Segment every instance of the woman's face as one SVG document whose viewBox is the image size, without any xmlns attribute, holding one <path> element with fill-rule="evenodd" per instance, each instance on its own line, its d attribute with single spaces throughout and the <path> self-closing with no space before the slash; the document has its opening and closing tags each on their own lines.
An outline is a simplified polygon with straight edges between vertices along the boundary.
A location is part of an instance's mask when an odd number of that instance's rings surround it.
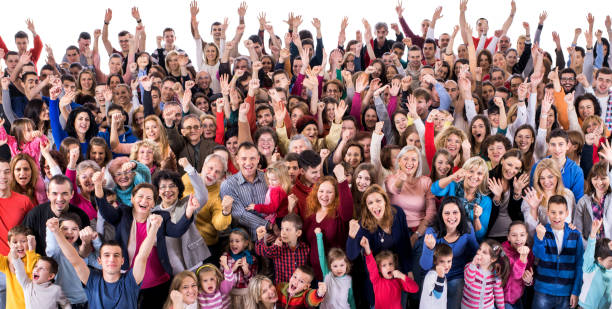
<svg viewBox="0 0 612 309">
<path fill-rule="evenodd" d="M 376 123 L 378 120 L 378 118 L 375 110 L 371 108 L 370 108 L 365 112 L 364 117 L 365 126 L 369 129 L 371 129 L 375 127 Z"/>
<path fill-rule="evenodd" d="M 502 142 L 494 142 L 487 147 L 487 155 L 490 160 L 494 163 L 498 163 L 506 152 L 506 148 Z"/>
<path fill-rule="evenodd" d="M 519 150 L 524 153 L 528 151 L 531 146 L 532 142 L 533 144 L 534 138 L 532 132 L 528 129 L 523 129 L 519 131 L 518 131 L 515 138 L 515 143 Z"/>
<path fill-rule="evenodd" d="M 293 127 L 296 127 L 296 124 L 299 119 L 304 116 L 304 112 L 299 108 L 294 108 L 291 113 L 291 119 Z"/>
<path fill-rule="evenodd" d="M 144 132 L 145 138 L 152 141 L 156 141 L 159 139 L 160 135 L 160 129 L 157 122 L 152 120 L 150 120 L 145 122 L 144 127 Z"/>
<path fill-rule="evenodd" d="M 448 176 L 448 175 L 451 170 L 452 166 L 451 166 L 449 158 L 448 158 L 444 155 L 438 155 L 434 161 L 434 165 L 436 169 L 436 174 L 437 172 L 436 178 L 440 178 Z"/>
<path fill-rule="evenodd" d="M 581 100 L 578 104 L 578 112 L 581 119 L 585 119 L 589 116 L 591 116 L 595 114 L 595 110 L 593 102 L 591 100 L 585 99 L 586 100 Z"/>
<path fill-rule="evenodd" d="M 90 155 L 89 159 L 93 160 L 94 161 L 100 166 L 104 166 L 104 162 L 106 159 L 106 152 L 104 147 L 95 145 L 90 145 L 91 149 L 90 150 Z"/>
<path fill-rule="evenodd" d="M 482 168 L 475 166 L 468 170 L 467 171 L 464 184 L 467 188 L 471 188 L 473 189 L 478 187 L 483 181 L 485 176 L 485 172 Z"/>
<path fill-rule="evenodd" d="M 81 74 L 80 81 L 81 89 L 89 91 L 93 90 L 93 80 L 91 74 L 87 73 Z"/>
<path fill-rule="evenodd" d="M 369 172 L 366 170 L 361 170 L 357 175 L 355 179 L 355 183 L 358 191 L 363 193 L 371 184 L 371 178 Z"/>
<path fill-rule="evenodd" d="M 409 145 L 414 146 L 419 149 L 422 147 L 420 138 L 418 134 L 419 133 L 413 132 L 406 137 L 406 144 Z"/>
<path fill-rule="evenodd" d="M 513 66 L 518 62 L 518 58 L 516 52 L 512 51 L 511 51 L 507 53 L 506 58 L 506 62 L 508 66 Z"/>
<path fill-rule="evenodd" d="M 452 230 L 456 230 L 460 222 L 461 218 L 461 213 L 458 205 L 453 203 L 448 203 L 443 206 L 442 212 L 442 218 L 447 230 L 447 231 Z"/>
<path fill-rule="evenodd" d="M 493 98 L 495 94 L 495 90 L 494 87 L 488 84 L 482 87 L 482 97 L 484 102 L 488 102 Z M 478 106 L 478 104 L 475 105 Z"/>
<path fill-rule="evenodd" d="M 592 133 L 597 131 L 597 130 L 602 128 L 602 124 L 599 123 L 595 121 L 591 121 L 587 124 L 586 129 L 586 133 Z"/>
<path fill-rule="evenodd" d="M 397 75 L 398 73 L 396 68 L 392 66 L 388 66 L 387 68 L 386 75 L 387 80 L 390 81 L 394 78 L 393 77 Z"/>
<path fill-rule="evenodd" d="M 486 136 L 486 129 L 484 121 L 480 119 L 476 119 L 473 123 L 471 127 L 471 131 L 472 135 L 477 143 L 482 143 Z"/>
<path fill-rule="evenodd" d="M 403 113 L 400 113 L 396 114 L 393 120 L 397 130 L 400 135 L 405 131 L 408 125 L 408 120 L 406 116 L 407 115 L 401 114 Z"/>
<path fill-rule="evenodd" d="M 206 118 L 202 123 L 203 132 L 202 133 L 205 139 L 213 139 L 215 138 L 216 130 L 216 125 L 214 120 Z"/>
<path fill-rule="evenodd" d="M 313 145 L 315 144 L 318 137 L 318 129 L 316 125 L 314 124 L 308 124 L 304 129 L 301 134 L 307 137 Z"/>
<path fill-rule="evenodd" d="M 500 53 L 496 53 L 493 57 L 493 65 L 502 69 L 505 69 L 506 67 L 506 61 L 504 55 Z"/>
<path fill-rule="evenodd" d="M 548 169 L 544 169 L 541 173 L 538 180 L 540 185 L 545 192 L 554 192 L 557 186 L 558 180 L 556 176 L 549 170 Z"/>
<path fill-rule="evenodd" d="M 129 187 L 132 184 L 134 176 L 134 172 L 132 171 L 123 171 L 120 169 L 113 173 L 113 178 L 115 182 L 120 188 L 125 189 Z"/>
<path fill-rule="evenodd" d="M 132 203 L 133 211 L 139 214 L 144 214 L 148 215 L 153 207 L 155 203 L 154 194 L 152 190 L 148 188 L 142 188 L 137 191 L 131 199 Z"/>
<path fill-rule="evenodd" d="M 382 194 L 377 192 L 373 192 L 366 197 L 366 205 L 368 210 L 373 217 L 377 220 L 379 220 L 383 218 L 385 212 L 386 202 Z"/>
<path fill-rule="evenodd" d="M 137 153 L 137 161 L 149 167 L 151 167 L 154 163 L 154 150 L 147 146 L 142 145 L 138 150 Z"/>
<path fill-rule="evenodd" d="M 380 78 L 383 68 L 381 64 L 377 62 L 376 62 L 371 65 L 377 70 L 372 74 L 372 78 Z"/>
<path fill-rule="evenodd" d="M 167 179 L 162 179 L 159 183 L 159 195 L 163 202 L 167 205 L 171 205 L 175 203 L 178 199 L 179 190 L 175 183 L 171 180 Z"/>
<path fill-rule="evenodd" d="M 87 112 L 81 112 L 76 115 L 74 124 L 75 130 L 79 135 L 85 135 L 88 130 L 89 130 L 90 124 L 90 118 Z"/>
<path fill-rule="evenodd" d="M 328 207 L 332 204 L 335 198 L 335 191 L 334 187 L 332 183 L 328 181 L 324 181 L 319 187 L 317 193 L 317 198 L 322 208 Z"/>
<path fill-rule="evenodd" d="M 237 136 L 232 136 L 227 140 L 225 144 L 230 154 L 232 154 L 232 156 L 235 156 L 237 152 L 238 146 L 238 141 Z"/>
<path fill-rule="evenodd" d="M 448 150 L 452 157 L 455 157 L 459 152 L 461 148 L 462 139 L 458 136 L 454 134 L 452 134 L 447 137 L 445 145 L 445 148 Z"/>
<path fill-rule="evenodd" d="M 521 170 L 522 166 L 522 161 L 518 159 L 519 158 L 513 156 L 509 156 L 501 161 L 502 169 L 502 174 L 504 178 L 505 179 L 509 181 L 510 180 L 517 176 Z"/>
<path fill-rule="evenodd" d="M 261 283 L 260 293 L 261 297 L 261 302 L 264 304 L 273 305 L 278 301 L 278 297 L 277 292 L 275 287 L 270 280 L 263 280 Z"/>
<path fill-rule="evenodd" d="M 413 151 L 408 151 L 403 156 L 399 158 L 399 162 L 398 163 L 400 171 L 405 173 L 410 176 L 412 176 L 416 175 L 416 173 L 419 167 L 419 154 Z"/>
<path fill-rule="evenodd" d="M 340 88 L 335 84 L 331 83 L 327 85 L 325 95 L 333 98 L 337 100 L 340 100 L 342 94 Z"/>
<path fill-rule="evenodd" d="M 464 44 L 460 44 L 458 48 L 458 58 L 461 59 L 468 59 L 468 53 L 467 48 Z"/>
<path fill-rule="evenodd" d="M 345 69 L 351 72 L 354 72 L 355 68 L 354 59 L 356 59 L 352 56 L 348 56 L 345 62 Z"/>
<path fill-rule="evenodd" d="M 188 305 L 194 304 L 197 300 L 198 288 L 197 282 L 191 277 L 188 276 L 183 279 L 179 288 L 179 292 L 183 295 L 183 302 Z"/>
<path fill-rule="evenodd" d="M 146 67 L 149 63 L 149 57 L 148 55 L 143 53 L 138 57 L 137 62 L 138 68 L 142 70 L 146 68 Z"/>
<path fill-rule="evenodd" d="M 274 153 L 275 149 L 276 146 L 273 138 L 271 134 L 267 133 L 265 133 L 260 136 L 257 142 L 257 147 L 261 154 L 265 156 L 265 157 L 269 157 Z"/>
<path fill-rule="evenodd" d="M 600 176 L 598 175 L 592 178 L 591 177 L 591 182 L 596 191 L 597 192 L 601 194 L 605 193 L 608 189 L 610 185 L 609 177 L 605 176 Z"/>
<path fill-rule="evenodd" d="M 79 172 L 78 180 L 78 184 L 81 191 L 85 192 L 90 193 L 94 191 L 94 184 L 92 180 L 92 177 L 95 172 L 96 171 L 92 168 L 88 168 L 80 173 Z"/>
<path fill-rule="evenodd" d="M 261 60 L 262 64 L 262 70 L 266 73 L 271 72 L 273 69 L 273 64 L 272 60 L 268 57 L 265 57 Z"/>
<path fill-rule="evenodd" d="M 440 66 L 438 70 L 436 71 L 435 72 L 435 78 L 445 80 L 448 75 L 449 69 L 447 66 Z"/>
<path fill-rule="evenodd" d="M 200 97 L 196 99 L 195 104 L 197 108 L 206 113 L 208 113 L 210 110 L 210 105 L 208 101 L 203 97 Z"/>
<path fill-rule="evenodd" d="M 353 146 L 349 147 L 344 157 L 344 162 L 348 163 L 351 167 L 355 168 L 362 162 L 363 158 L 362 158 L 360 149 L 356 146 Z"/>
<path fill-rule="evenodd" d="M 326 118 L 330 123 L 334 120 L 336 104 L 332 103 L 327 103 L 326 106 Z"/>
<path fill-rule="evenodd" d="M 488 73 L 488 69 L 490 66 L 490 62 L 488 57 L 484 54 L 484 53 L 480 55 L 479 60 L 479 67 L 482 67 L 483 69 L 483 73 Z"/>
<path fill-rule="evenodd" d="M 45 103 L 44 103 L 40 112 L 39 119 L 41 122 L 44 121 L 48 121 L 50 120 L 49 115 L 49 109 L 47 104 Z"/>
<path fill-rule="evenodd" d="M 109 84 L 109 88 L 112 90 L 114 90 L 121 82 L 118 76 L 112 76 L 110 79 Z"/>
<path fill-rule="evenodd" d="M 210 45 L 209 45 L 205 48 L 205 52 L 206 60 L 210 62 L 214 62 L 217 57 L 218 53 L 216 48 Z"/>
<path fill-rule="evenodd" d="M 179 70 L 178 57 L 177 55 L 171 55 L 167 57 L 168 67 L 171 72 L 175 72 L 175 71 Z"/>
<path fill-rule="evenodd" d="M 27 160 L 20 160 L 15 164 L 14 173 L 14 177 L 17 184 L 24 188 L 27 186 L 31 179 L 32 175 L 32 170 Z"/>
<path fill-rule="evenodd" d="M 144 120 L 145 117 L 143 112 L 138 112 L 133 115 L 133 119 L 136 127 L 142 127 Z"/>
</svg>

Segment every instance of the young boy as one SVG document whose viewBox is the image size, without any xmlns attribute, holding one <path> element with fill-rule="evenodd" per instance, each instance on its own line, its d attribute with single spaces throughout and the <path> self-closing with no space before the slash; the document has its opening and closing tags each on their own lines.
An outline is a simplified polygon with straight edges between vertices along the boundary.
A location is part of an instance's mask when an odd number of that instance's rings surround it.
<svg viewBox="0 0 612 309">
<path fill-rule="evenodd" d="M 35 252 L 36 244 L 35 238 L 31 230 L 22 225 L 18 225 L 9 230 L 7 237 L 11 248 L 17 256 L 25 265 L 25 271 L 27 276 L 31 277 L 34 266 L 41 256 Z M 16 277 L 13 264 L 8 257 L 0 255 L 0 271 L 6 275 L 6 309 L 21 309 L 25 308 L 25 303 L 23 290 Z"/>
<path fill-rule="evenodd" d="M 428 272 L 424 279 L 420 302 L 420 308 L 445 308 L 447 305 L 447 286 L 446 275 L 449 271 L 452 265 L 453 252 L 449 245 L 438 243 L 434 248 L 434 253 L 433 260 L 435 268 Z"/>
<path fill-rule="evenodd" d="M 327 289 L 325 282 L 318 282 L 318 289 L 316 290 L 309 288 L 314 277 L 314 273 L 311 267 L 306 265 L 300 265 L 293 273 L 288 282 L 282 282 L 277 285 L 278 297 L 278 304 L 283 308 L 310 308 L 317 307 L 324 299 Z"/>
<path fill-rule="evenodd" d="M 311 150 L 305 150 L 300 153 L 298 161 L 299 169 L 299 173 L 294 182 L 291 192 L 293 194 L 297 197 L 297 207 L 294 211 L 302 217 L 305 217 L 306 205 L 306 200 L 314 185 L 322 177 L 322 160 L 319 154 Z"/>
<path fill-rule="evenodd" d="M 581 235 L 578 230 L 572 230 L 565 221 L 568 214 L 567 200 L 562 195 L 555 195 L 549 198 L 547 215 L 550 223 L 545 226 L 541 224 L 537 225 L 533 249 L 534 256 L 540 260 L 535 274 L 535 291 L 532 308 L 558 309 L 572 307 L 576 307 L 582 283 L 583 247 Z"/>
<path fill-rule="evenodd" d="M 547 141 L 547 146 L 548 152 L 552 155 L 546 158 L 552 158 L 558 165 L 562 174 L 563 185 L 574 193 L 575 199 L 577 202 L 584 194 L 584 174 L 582 169 L 575 162 L 568 158 L 566 154 L 570 149 L 570 141 L 568 133 L 562 129 L 555 129 L 550 134 Z M 530 176 L 531 182 L 532 186 L 534 181 L 533 176 L 538 163 L 533 165 Z"/>
<path fill-rule="evenodd" d="M 402 291 L 413 293 L 417 292 L 419 288 L 415 281 L 410 278 L 396 269 L 397 259 L 395 255 L 389 251 L 383 251 L 377 254 L 376 259 L 373 257 L 367 237 L 362 237 L 360 244 L 363 248 L 370 280 L 372 284 L 375 297 L 375 309 L 402 309 L 401 298 Z"/>
<path fill-rule="evenodd" d="M 87 295 L 72 264 L 66 258 L 63 254 L 58 245 L 54 235 L 47 227 L 46 238 L 46 255 L 54 259 L 59 265 L 59 271 L 55 281 L 59 285 L 74 308 L 85 308 L 87 304 Z M 90 227 L 86 227 L 81 231 L 79 231 L 80 221 L 79 217 L 73 214 L 63 214 L 59 219 L 60 231 L 69 243 L 76 247 L 75 244 L 81 237 L 82 241 L 82 245 L 78 248 L 80 256 L 89 256 L 93 250 L 91 240 L 93 231 Z M 58 220 L 57 218 L 52 218 L 47 221 L 47 226 L 52 226 L 54 221 Z M 89 260 L 94 260 L 94 257 Z"/>
<path fill-rule="evenodd" d="M 32 274 L 31 280 L 26 273 L 25 267 L 17 252 L 16 244 L 9 254 L 17 279 L 24 291 L 25 305 L 25 309 L 37 309 L 42 308 L 57 309 L 58 305 L 62 308 L 71 308 L 70 303 L 67 298 L 63 295 L 61 287 L 52 283 L 58 271 L 58 264 L 51 257 L 41 257 L 35 264 Z"/>
<path fill-rule="evenodd" d="M 587 244 L 583 259 L 584 260 L 583 269 L 584 273 L 583 277 L 584 281 L 578 303 L 581 308 L 588 309 L 612 308 L 612 271 L 612 241 L 607 238 L 603 238 L 596 240 L 597 235 L 600 231 L 602 224 L 602 220 L 593 220 L 591 232 Z"/>
<path fill-rule="evenodd" d="M 273 263 L 275 271 L 275 284 L 289 281 L 296 268 L 307 263 L 310 251 L 310 247 L 303 242 L 297 240 L 302 233 L 302 220 L 297 214 L 291 213 L 284 217 L 281 223 L 281 227 L 280 238 L 279 236 L 271 247 L 265 243 L 266 229 L 263 225 L 257 228 L 256 254 L 262 256 L 273 259 Z"/>
</svg>

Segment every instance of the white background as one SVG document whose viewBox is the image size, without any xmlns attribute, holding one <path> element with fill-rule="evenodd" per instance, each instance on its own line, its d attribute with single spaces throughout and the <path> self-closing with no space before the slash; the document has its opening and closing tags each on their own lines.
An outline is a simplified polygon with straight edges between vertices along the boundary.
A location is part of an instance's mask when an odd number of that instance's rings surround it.
<svg viewBox="0 0 612 309">
<path fill-rule="evenodd" d="M 147 34 L 147 51 L 151 52 L 156 48 L 155 38 L 166 27 L 174 27 L 177 39 L 176 45 L 185 50 L 193 58 L 195 54 L 195 45 L 189 29 L 189 4 L 188 0 L 154 1 L 122 1 L 118 0 L 90 1 L 63 0 L 59 1 L 26 1 L 4 0 L 1 6 L 0 33 L 10 50 L 16 50 L 14 43 L 14 33 L 19 30 L 28 31 L 24 19 L 32 18 L 44 44 L 48 44 L 53 48 L 56 59 L 60 61 L 68 45 L 75 45 L 80 31 L 88 31 L 93 35 L 93 30 L 102 27 L 106 7 L 113 9 L 113 17 L 109 27 L 109 39 L 115 48 L 119 47 L 117 33 L 122 30 L 133 32 L 136 24 L 130 13 L 131 6 L 138 6 Z M 283 23 L 289 10 L 302 15 L 305 20 L 300 29 L 308 29 L 315 33 L 310 21 L 315 17 L 321 18 L 324 44 L 328 53 L 335 48 L 342 16 L 348 16 L 347 41 L 355 38 L 355 31 L 364 29 L 360 20 L 366 16 L 372 26 L 379 21 L 398 22 L 395 9 L 396 2 L 389 0 L 366 1 L 362 0 L 345 1 L 326 0 L 287 1 L 275 0 L 249 0 L 246 18 L 246 29 L 243 40 L 252 34 L 256 34 L 259 24 L 257 18 L 258 12 L 266 12 L 268 21 L 274 26 L 275 33 L 282 38 L 288 27 Z M 558 31 L 564 49 L 571 44 L 575 27 L 587 28 L 586 16 L 589 11 L 595 15 L 595 29 L 602 29 L 607 38 L 604 24 L 605 14 L 612 14 L 612 1 L 598 0 L 569 1 L 565 0 L 517 0 L 517 12 L 509 32 L 514 47 L 517 36 L 524 33 L 522 22 L 529 21 L 533 38 L 536 29 L 540 12 L 547 10 L 549 16 L 544 25 L 541 44 L 544 49 L 552 53 L 554 49 L 551 32 Z M 404 17 L 413 31 L 419 33 L 422 19 L 431 17 L 436 6 L 443 5 L 443 16 L 436 26 L 436 38 L 442 32 L 451 32 L 454 25 L 458 24 L 459 0 L 417 1 L 404 1 Z M 199 1 L 200 11 L 198 18 L 204 40 L 210 40 L 210 24 L 215 21 L 222 21 L 225 16 L 229 17 L 228 39 L 233 38 L 238 21 L 237 10 L 240 0 L 222 0 L 218 1 Z M 491 35 L 495 29 L 500 29 L 510 10 L 510 0 L 471 0 L 468 5 L 467 20 L 473 26 L 477 18 L 486 17 L 489 21 Z M 101 62 L 105 64 L 108 58 L 100 41 Z M 577 45 L 585 46 L 585 40 L 582 34 Z M 394 39 L 393 30 L 390 29 L 389 39 Z M 40 61 L 46 61 L 44 49 Z M 459 34 L 454 46 L 461 42 Z M 239 50 L 244 53 L 242 43 Z M 102 69 L 106 72 L 107 68 L 104 64 Z M 265 39 L 267 48 L 268 34 Z"/>
</svg>

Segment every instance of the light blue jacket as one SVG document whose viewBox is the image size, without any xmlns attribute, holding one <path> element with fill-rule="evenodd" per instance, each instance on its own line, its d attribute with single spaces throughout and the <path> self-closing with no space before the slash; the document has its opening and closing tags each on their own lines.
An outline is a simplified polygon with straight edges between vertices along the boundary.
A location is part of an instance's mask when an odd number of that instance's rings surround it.
<svg viewBox="0 0 612 309">
<path fill-rule="evenodd" d="M 607 309 L 612 307 L 612 270 L 607 270 L 594 259 L 596 240 L 593 238 L 589 237 L 583 259 L 583 283 L 579 299 L 579 304 L 581 308 L 588 309 Z"/>
</svg>

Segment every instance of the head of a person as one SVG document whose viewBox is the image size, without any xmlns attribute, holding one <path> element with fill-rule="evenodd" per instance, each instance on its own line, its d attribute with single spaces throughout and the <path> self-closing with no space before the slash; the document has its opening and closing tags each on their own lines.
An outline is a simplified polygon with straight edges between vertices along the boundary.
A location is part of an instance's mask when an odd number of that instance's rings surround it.
<svg viewBox="0 0 612 309">
<path fill-rule="evenodd" d="M 547 139 L 548 147 L 548 151 L 554 159 L 559 160 L 564 159 L 569 148 L 569 137 L 566 131 L 560 128 L 552 131 Z"/>
<path fill-rule="evenodd" d="M 74 213 L 63 213 L 59 218 L 59 227 L 60 231 L 69 243 L 74 244 L 79 238 L 80 227 L 82 223 L 78 215 Z"/>
<path fill-rule="evenodd" d="M 136 142 L 131 150 L 130 159 L 137 161 L 145 165 L 150 168 L 155 166 L 159 166 L 162 159 L 162 155 L 158 144 L 152 141 L 148 140 L 143 140 Z"/>
<path fill-rule="evenodd" d="M 152 183 L 157 189 L 158 195 L 162 201 L 162 205 L 166 206 L 170 206 L 183 197 L 183 193 L 185 188 L 180 175 L 176 172 L 162 169 L 162 170 L 157 171 L 154 175 Z"/>
<path fill-rule="evenodd" d="M 565 190 L 559 165 L 558 165 L 556 161 L 551 158 L 545 158 L 538 163 L 535 170 L 533 178 L 534 186 L 535 190 L 540 194 L 548 193 L 549 196 L 553 194 L 562 195 Z M 546 200 L 543 200 L 542 204 L 546 206 Z"/>
<path fill-rule="evenodd" d="M 314 271 L 311 266 L 306 265 L 302 265 L 298 267 L 293 273 L 289 280 L 289 284 L 286 292 L 290 295 L 295 295 L 300 293 L 306 290 L 310 287 L 311 283 L 314 278 Z"/>
<path fill-rule="evenodd" d="M 526 124 L 519 127 L 516 132 L 514 136 L 514 147 L 519 149 L 523 154 L 532 153 L 534 148 L 535 140 L 535 131 L 530 125 Z"/>
<path fill-rule="evenodd" d="M 252 278 L 249 281 L 248 287 L 247 308 L 258 308 L 270 306 L 274 306 L 278 300 L 278 296 L 276 288 L 272 280 L 267 277 L 263 275 L 257 275 Z"/>
<path fill-rule="evenodd" d="M 569 214 L 568 204 L 567 201 L 563 195 L 553 195 L 548 199 L 547 216 L 551 225 L 552 229 L 557 230 L 562 230 L 564 227 L 566 218 Z"/>
<path fill-rule="evenodd" d="M 396 269 L 398 265 L 398 260 L 395 254 L 388 250 L 384 250 L 377 254 L 375 258 L 376 264 L 377 264 L 379 273 L 386 279 L 393 279 L 393 273 Z"/>
<path fill-rule="evenodd" d="M 300 157 L 298 153 L 293 152 L 289 152 L 284 158 L 284 162 L 287 168 L 288 174 L 293 184 L 294 183 L 295 183 L 296 178 L 300 175 L 299 158 Z"/>
<path fill-rule="evenodd" d="M 511 223 L 508 230 L 508 241 L 513 248 L 516 249 L 527 245 L 528 238 L 529 234 L 528 235 L 527 225 L 523 221 L 517 220 Z"/>
<path fill-rule="evenodd" d="M 423 120 L 426 117 L 429 111 L 429 107 L 430 107 L 433 101 L 430 93 L 427 89 L 423 88 L 418 88 L 414 90 L 413 94 L 417 102 L 417 113 Z"/>
<path fill-rule="evenodd" d="M 606 162 L 600 161 L 591 168 L 585 181 L 585 195 L 594 196 L 600 198 L 606 195 L 612 191 L 610 188 L 610 181 L 608 177 L 608 167 Z"/>
<path fill-rule="evenodd" d="M 229 237 L 229 241 L 227 250 L 230 254 L 235 255 L 239 254 L 246 250 L 252 250 L 252 245 L 249 234 L 245 229 L 241 228 L 235 228 L 230 231 Z"/>
<path fill-rule="evenodd" d="M 468 222 L 469 218 L 468 218 L 464 209 L 461 205 L 463 205 L 462 201 L 457 197 L 452 196 L 448 196 L 443 199 L 431 226 L 436 233 L 437 237 L 443 237 L 450 233 L 455 232 L 459 235 L 470 233 L 470 226 Z"/>
<path fill-rule="evenodd" d="M 177 291 L 181 293 L 184 304 L 189 305 L 195 304 L 197 300 L 198 290 L 198 280 L 195 274 L 191 271 L 185 270 L 175 275 L 170 284 L 170 291 Z M 164 305 L 163 309 L 168 309 L 172 308 L 172 301 L 170 297 L 168 297 Z"/>
<path fill-rule="evenodd" d="M 107 240 L 102 242 L 99 252 L 98 263 L 102 266 L 102 270 L 105 274 L 114 275 L 119 275 L 121 272 L 121 266 L 123 265 L 124 261 L 121 244 L 115 240 Z"/>
<path fill-rule="evenodd" d="M 409 65 L 413 68 L 418 68 L 421 66 L 422 54 L 421 50 L 418 46 L 414 45 L 408 50 L 408 57 Z"/>
<path fill-rule="evenodd" d="M 224 176 L 226 172 L 227 160 L 219 155 L 215 153 L 208 155 L 205 159 L 201 173 L 201 176 L 206 186 L 210 186 L 220 181 Z"/>
<path fill-rule="evenodd" d="M 610 68 L 606 67 L 601 67 L 596 73 L 594 83 L 596 93 L 600 94 L 600 95 L 604 94 L 608 94 L 610 87 L 612 87 L 612 71 Z"/>
<path fill-rule="evenodd" d="M 237 151 L 236 160 L 240 168 L 240 171 L 244 177 L 248 179 L 254 177 L 255 177 L 260 159 L 260 154 L 256 147 L 253 143 L 245 142 L 240 144 Z"/>
<path fill-rule="evenodd" d="M 367 163 L 361 163 L 355 168 L 352 179 L 351 183 L 352 183 L 351 187 L 355 193 L 355 191 L 363 193 L 373 184 L 377 184 L 377 174 L 374 165 Z"/>
<path fill-rule="evenodd" d="M 353 168 L 355 168 L 364 161 L 364 150 L 362 146 L 358 143 L 354 141 L 349 141 L 344 148 L 342 153 L 343 161 Z"/>
<path fill-rule="evenodd" d="M 464 179 L 464 188 L 477 189 L 480 193 L 485 194 L 488 192 L 487 184 L 488 182 L 488 167 L 484 159 L 480 157 L 472 157 L 464 163 L 462 168 L 467 172 Z"/>
<path fill-rule="evenodd" d="M 436 50 L 437 48 L 435 40 L 429 38 L 425 40 L 423 44 L 423 53 L 426 59 L 431 59 L 435 57 Z"/>
<path fill-rule="evenodd" d="M 434 144 L 436 145 L 436 149 L 440 149 L 444 148 L 450 153 L 453 159 L 462 152 L 461 144 L 466 138 L 465 133 L 461 130 L 455 127 L 451 126 L 438 133 L 434 140 Z"/>
<path fill-rule="evenodd" d="M 224 274 L 214 265 L 209 263 L 201 266 L 197 269 L 196 274 L 198 278 L 200 290 L 207 294 L 212 294 L 216 292 L 220 286 L 221 283 L 224 279 Z"/>
<path fill-rule="evenodd" d="M 45 256 L 41 256 L 35 264 L 32 273 L 32 282 L 37 285 L 41 285 L 51 281 L 52 283 L 58 271 L 58 264 L 53 258 Z"/>
<path fill-rule="evenodd" d="M 289 143 L 289 147 L 288 148 L 290 153 L 295 153 L 299 154 L 305 150 L 312 150 L 312 144 L 310 140 L 308 138 L 301 134 L 297 134 L 293 136 L 292 136 Z"/>
<path fill-rule="evenodd" d="M 103 138 L 99 137 L 95 137 L 90 140 L 88 149 L 87 154 L 87 159 L 94 161 L 100 167 L 106 166 L 106 165 L 112 158 L 112 154 L 108 146 Z"/>
<path fill-rule="evenodd" d="M 116 184 L 122 189 L 127 189 L 133 183 L 134 177 L 134 172 L 131 170 L 123 170 L 123 165 L 131 160 L 127 157 L 117 157 L 109 162 L 108 166 L 109 172 L 113 178 Z"/>
<path fill-rule="evenodd" d="M 37 165 L 33 159 L 28 155 L 24 153 L 21 153 L 14 156 L 11 160 L 10 167 L 13 178 L 11 182 L 11 190 L 27 195 L 32 199 L 35 195 L 35 188 L 38 181 L 39 170 Z"/>
<path fill-rule="evenodd" d="M 504 135 L 500 134 L 496 134 L 487 136 L 481 145 L 480 152 L 483 156 L 491 162 L 493 167 L 497 166 L 500 161 L 502 157 L 511 147 L 511 143 L 509 139 Z"/>
<path fill-rule="evenodd" d="M 89 140 L 98 134 L 98 127 L 95 121 L 95 118 L 91 111 L 85 108 L 81 107 L 77 107 L 71 111 L 66 121 L 66 125 L 65 130 L 68 135 L 79 139 L 84 138 L 84 142 L 85 141 Z"/>
<path fill-rule="evenodd" d="M 432 182 L 448 176 L 452 172 L 453 163 L 451 154 L 445 149 L 438 149 L 435 153 L 433 158 L 430 176 L 432 178 Z"/>
<path fill-rule="evenodd" d="M 509 261 L 505 254 L 501 245 L 496 241 L 492 239 L 486 239 L 481 243 L 480 247 L 477 251 L 474 261 L 477 267 L 481 267 L 494 272 L 501 280 L 504 285 L 509 275 Z"/>
<path fill-rule="evenodd" d="M 74 194 L 74 189 L 71 182 L 69 178 L 65 176 L 60 174 L 52 177 L 49 182 L 47 190 L 47 195 L 49 199 L 51 209 L 56 216 L 58 216 L 62 213 L 65 213 L 69 208 L 69 203 L 72 198 Z"/>
<path fill-rule="evenodd" d="M 448 273 L 452 265 L 453 253 L 452 248 L 448 245 L 443 243 L 439 243 L 435 245 L 433 255 L 433 263 L 436 267 L 442 267 L 445 274 Z"/>
<path fill-rule="evenodd" d="M 577 112 L 580 119 L 585 119 L 590 116 L 595 115 L 600 115 L 601 111 L 601 108 L 597 99 L 595 96 L 589 93 L 587 93 L 580 96 L 577 96 L 574 101 L 574 107 Z"/>
<path fill-rule="evenodd" d="M 155 206 L 155 202 L 157 199 L 157 192 L 156 188 L 153 184 L 147 183 L 140 183 L 133 188 L 131 196 L 131 201 L 134 214 L 149 216 L 151 209 Z"/>
<path fill-rule="evenodd" d="M 602 238 L 597 241 L 595 247 L 595 257 L 599 265 L 603 266 L 606 270 L 610 271 L 612 268 L 612 241 L 608 238 Z"/>
<path fill-rule="evenodd" d="M 278 137 L 275 130 L 268 126 L 264 126 L 257 129 L 253 135 L 253 139 L 257 146 L 258 151 L 264 156 L 268 157 L 272 156 L 275 151 L 278 144 Z"/>
<path fill-rule="evenodd" d="M 305 150 L 300 153 L 298 161 L 298 165 L 300 169 L 300 175 L 301 180 L 305 185 L 310 186 L 318 182 L 322 175 L 321 166 L 322 161 L 320 155 L 312 150 Z"/>
<path fill-rule="evenodd" d="M 316 183 L 307 198 L 306 203 L 306 217 L 307 217 L 316 213 L 321 209 L 325 209 L 327 212 L 327 217 L 334 218 L 336 214 L 336 211 L 339 205 L 338 181 L 333 176 L 324 176 Z"/>
<path fill-rule="evenodd" d="M 86 160 L 79 163 L 76 168 L 77 185 L 80 191 L 88 194 L 94 191 L 94 184 L 92 180 L 93 174 L 101 170 L 100 166 L 93 160 Z"/>
<path fill-rule="evenodd" d="M 379 184 L 373 184 L 363 193 L 361 201 L 361 218 L 360 223 L 362 227 L 372 232 L 376 230 L 379 226 L 385 228 L 390 228 L 392 224 L 396 210 L 392 207 L 388 196 Z"/>
<path fill-rule="evenodd" d="M 34 235 L 31 229 L 23 225 L 16 225 L 8 231 L 7 235 L 7 239 L 10 247 L 14 247 L 17 254 L 19 258 L 25 257 L 28 250 L 28 246 L 27 235 Z"/>
<path fill-rule="evenodd" d="M 294 213 L 290 213 L 283 218 L 281 222 L 281 226 L 280 237 L 282 242 L 291 246 L 295 246 L 298 242 L 298 238 L 302 235 L 302 230 L 303 222 L 299 215 Z"/>
<path fill-rule="evenodd" d="M 414 146 L 404 146 L 400 151 L 397 156 L 396 163 L 396 170 L 406 174 L 410 177 L 418 177 L 422 174 L 421 163 L 421 152 Z"/>
<path fill-rule="evenodd" d="M 576 75 L 577 75 L 575 71 L 571 68 L 565 68 L 559 72 L 559 80 L 561 85 L 563 89 L 566 93 L 569 93 L 574 90 L 574 89 L 577 84 Z"/>
<path fill-rule="evenodd" d="M 27 50 L 29 42 L 29 39 L 27 33 L 23 31 L 18 31 L 15 35 L 15 43 L 18 49 L 19 53 L 20 54 L 21 54 Z"/>
<path fill-rule="evenodd" d="M 193 114 L 190 114 L 183 117 L 181 121 L 181 133 L 191 144 L 195 145 L 201 140 L 202 136 L 202 123 L 199 117 Z"/>
</svg>

